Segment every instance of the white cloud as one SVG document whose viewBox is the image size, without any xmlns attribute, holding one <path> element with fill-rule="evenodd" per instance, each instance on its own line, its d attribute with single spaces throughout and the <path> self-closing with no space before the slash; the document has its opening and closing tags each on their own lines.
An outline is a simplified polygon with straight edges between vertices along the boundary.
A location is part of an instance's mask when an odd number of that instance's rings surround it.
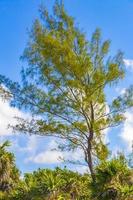
<svg viewBox="0 0 133 200">
<path fill-rule="evenodd" d="M 126 88 L 122 88 L 116 87 L 115 91 L 119 94 L 117 95 L 124 95 L 126 92 Z"/>
<path fill-rule="evenodd" d="M 17 140 L 16 146 L 18 150 L 18 151 L 22 152 L 26 152 L 31 154 L 32 152 L 32 155 L 35 154 L 39 146 L 39 136 L 35 135 L 31 135 L 29 136 L 30 135 L 26 136 L 25 137 L 27 141 L 26 145 L 24 146 L 23 147 L 18 144 L 20 142 L 18 141 Z"/>
<path fill-rule="evenodd" d="M 64 155 L 63 155 L 66 160 L 78 161 L 78 160 L 82 162 L 84 157 L 83 151 L 79 149 L 76 150 L 72 152 L 65 152 Z"/>
<path fill-rule="evenodd" d="M 34 163 L 45 164 L 52 164 L 61 163 L 61 160 L 59 158 L 63 156 L 62 152 L 58 151 L 52 151 L 48 150 L 50 151 L 45 151 L 41 153 L 40 153 L 34 157 L 31 157 L 27 160 L 34 162 Z"/>
<path fill-rule="evenodd" d="M 28 117 L 28 114 L 24 114 L 24 113 L 20 111 L 16 108 L 11 107 L 8 101 L 2 101 L 0 98 L 0 136 L 5 135 L 10 135 L 12 131 L 8 127 L 9 123 L 11 125 L 15 125 L 17 122 L 18 121 L 14 118 L 17 117 Z"/>
<path fill-rule="evenodd" d="M 9 135 L 11 132 L 12 131 L 8 129 L 8 125 L 11 124 L 11 125 L 15 125 L 16 121 L 14 118 L 14 116 L 20 116 L 21 113 L 15 108 L 11 108 L 9 104 L 9 102 L 5 101 L 7 102 L 5 102 L 1 100 L 0 101 L 0 135 Z"/>
<path fill-rule="evenodd" d="M 131 59 L 124 59 L 124 64 L 125 64 L 127 68 L 129 68 L 133 69 L 133 60 Z"/>
<path fill-rule="evenodd" d="M 120 135 L 125 142 L 126 142 L 127 146 L 127 150 L 130 151 L 131 149 L 133 138 L 133 110 L 129 111 L 125 113 L 126 119 L 126 120 L 123 126 L 122 131 Z"/>
<path fill-rule="evenodd" d="M 55 141 L 54 139 L 50 141 L 47 145 L 47 146 L 46 150 L 43 151 L 35 155 L 35 154 L 31 156 L 24 161 L 29 162 L 31 162 L 41 164 L 51 164 L 62 163 L 64 159 L 65 160 L 70 160 L 75 161 L 79 160 L 81 161 L 83 157 L 84 156 L 82 151 L 81 150 L 77 150 L 73 152 L 63 152 L 57 149 L 57 144 L 56 139 Z M 55 150 L 56 149 L 58 150 Z"/>
<path fill-rule="evenodd" d="M 126 92 L 126 88 L 122 88 L 120 91 L 120 95 L 124 95 Z"/>
<path fill-rule="evenodd" d="M 12 144 L 11 149 L 16 152 L 17 151 L 18 152 L 27 153 L 27 158 L 24 160 L 27 162 L 31 160 L 35 163 L 49 163 L 49 164 L 61 162 L 61 160 L 59 160 L 59 157 L 63 157 L 63 156 L 62 152 L 56 151 L 47 150 L 36 155 L 36 153 L 39 149 L 39 144 L 40 140 L 38 137 L 40 136 L 31 135 L 33 136 L 25 136 L 27 142 L 22 147 L 19 143 L 21 139 L 21 136 L 18 135 L 18 136 L 13 139 L 14 138 L 10 138 L 10 139 L 12 142 Z M 0 98 L 0 140 L 3 141 L 9 136 L 12 135 L 12 130 L 9 128 L 8 127 L 9 123 L 10 125 L 14 125 L 17 123 L 17 119 L 15 117 L 29 118 L 29 114 L 25 114 L 16 108 L 10 106 L 10 103 L 7 101 L 2 101 Z M 57 142 L 56 144 L 55 140 L 51 140 L 51 142 L 46 145 L 48 150 L 49 149 L 57 148 Z"/>
<path fill-rule="evenodd" d="M 39 164 L 63 164 L 63 159 L 66 160 L 78 161 L 77 160 L 81 161 L 83 157 L 83 154 L 81 150 L 78 150 L 74 152 L 62 152 L 58 150 L 46 150 L 36 155 L 31 156 L 24 161 L 29 162 L 31 162 Z M 88 167 L 83 165 L 70 165 L 72 164 L 68 165 L 68 169 L 72 170 L 73 171 L 78 172 L 82 174 L 86 172 L 88 172 Z M 54 140 L 51 141 L 51 142 L 47 144 L 47 147 L 52 147 L 54 149 L 57 145 L 56 141 Z"/>
<path fill-rule="evenodd" d="M 84 173 L 88 173 L 88 171 L 89 171 L 87 166 L 78 166 L 74 165 L 76 166 L 70 169 L 76 172 L 78 172 L 82 174 Z"/>
<path fill-rule="evenodd" d="M 30 156 L 30 157 L 25 159 L 26 164 L 27 163 L 30 162 L 38 164 L 63 164 L 63 161 L 65 160 L 79 161 L 77 160 L 81 161 L 83 160 L 83 156 L 84 156 L 82 151 L 81 150 L 77 150 L 73 152 L 62 152 L 58 150 L 45 150 L 35 155 Z M 70 165 L 72 164 L 68 165 L 68 169 L 72 170 L 73 171 L 78 172 L 82 174 L 86 172 L 88 172 L 88 167 L 83 165 Z M 55 149 L 57 146 L 56 140 L 50 140 L 52 141 L 47 144 L 47 149 L 49 149 L 49 147 L 53 149 Z"/>
<path fill-rule="evenodd" d="M 58 146 L 56 141 L 54 139 L 52 140 L 44 147 L 47 149 L 37 154 L 36 155 L 36 151 L 32 152 L 32 153 L 29 157 L 28 156 L 25 160 L 26 163 L 31 162 L 41 164 L 52 164 L 62 162 L 59 158 L 62 158 L 63 156 L 62 152 L 61 152 L 57 150 L 55 150 L 57 147 Z M 32 136 L 33 138 L 34 139 L 30 140 L 29 141 L 26 148 L 24 149 L 29 151 L 31 148 L 31 152 L 34 147 L 35 150 L 38 145 L 37 144 L 36 136 Z"/>
</svg>

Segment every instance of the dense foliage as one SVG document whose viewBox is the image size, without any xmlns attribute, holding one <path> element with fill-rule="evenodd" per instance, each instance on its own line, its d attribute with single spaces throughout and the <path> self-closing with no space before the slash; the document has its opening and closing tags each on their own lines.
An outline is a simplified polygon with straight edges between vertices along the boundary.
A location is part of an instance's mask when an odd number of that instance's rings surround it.
<svg viewBox="0 0 133 200">
<path fill-rule="evenodd" d="M 73 172 L 66 169 L 62 170 L 62 169 L 57 168 L 54 170 L 46 169 L 42 170 L 40 169 L 36 171 L 31 174 L 26 174 L 23 181 L 17 189 L 14 196 L 13 195 L 13 199 L 22 199 L 22 197 L 27 200 L 34 199 L 39 199 L 37 200 L 46 199 L 52 200 L 61 199 L 87 199 L 90 195 L 89 185 L 90 181 L 90 177 L 87 175 L 81 176 L 80 174 L 76 173 Z"/>
<path fill-rule="evenodd" d="M 6 150 L 6 148 L 11 144 L 7 141 L 5 142 L 1 145 L 0 146 L 0 199 L 1 197 L 1 196 L 5 195 L 10 192 L 13 188 L 15 188 L 19 181 L 19 171 L 16 167 L 15 162 L 14 155 Z"/>
<path fill-rule="evenodd" d="M 93 195 L 97 199 L 101 200 L 101 199 L 105 200 L 116 199 L 122 200 L 131 199 L 133 198 L 133 171 L 128 169 L 126 161 L 123 155 L 120 155 L 120 156 L 109 161 L 106 161 L 102 163 L 96 167 L 96 182 L 94 183 L 92 183 Z"/>
<path fill-rule="evenodd" d="M 6 142 L 0 146 L 0 152 L 2 152 L 2 156 L 0 153 L 0 161 L 1 165 L 0 170 L 0 199 L 3 200 L 112 200 L 132 200 L 133 196 L 133 172 L 127 165 L 125 158 L 121 155 L 111 160 L 102 162 L 101 164 L 97 166 L 95 170 L 96 174 L 96 181 L 94 182 L 91 177 L 88 173 L 82 175 L 76 172 L 70 171 L 66 167 L 63 169 L 57 168 L 53 170 L 49 169 L 39 169 L 31 173 L 26 173 L 23 178 L 19 178 L 19 174 L 14 162 L 14 155 L 6 150 L 5 148 L 9 144 Z"/>
</svg>

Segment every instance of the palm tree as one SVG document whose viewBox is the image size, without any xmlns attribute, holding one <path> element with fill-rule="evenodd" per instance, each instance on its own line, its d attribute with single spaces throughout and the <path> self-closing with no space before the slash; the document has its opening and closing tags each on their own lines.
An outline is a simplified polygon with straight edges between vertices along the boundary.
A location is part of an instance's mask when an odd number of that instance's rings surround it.
<svg viewBox="0 0 133 200">
<path fill-rule="evenodd" d="M 15 161 L 14 154 L 7 151 L 6 148 L 10 146 L 10 142 L 9 141 L 5 141 L 4 143 L 0 145 L 0 191 L 5 192 L 11 191 L 9 190 L 12 189 L 19 179 L 19 172 L 15 165 Z"/>
</svg>

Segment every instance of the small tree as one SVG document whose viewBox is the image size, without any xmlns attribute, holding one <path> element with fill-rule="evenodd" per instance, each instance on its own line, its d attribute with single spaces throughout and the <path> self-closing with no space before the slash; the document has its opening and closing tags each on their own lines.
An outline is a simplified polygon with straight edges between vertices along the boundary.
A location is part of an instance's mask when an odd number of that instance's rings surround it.
<svg viewBox="0 0 133 200">
<path fill-rule="evenodd" d="M 56 1 L 53 11 L 55 15 L 51 16 L 45 8 L 40 8 L 41 20 L 36 20 L 31 31 L 29 42 L 25 50 L 23 58 L 28 61 L 29 67 L 22 70 L 22 80 L 23 86 L 13 83 L 5 78 L 1 77 L 14 96 L 14 100 L 11 104 L 22 108 L 24 107 L 30 110 L 33 115 L 41 116 L 41 120 L 36 120 L 34 119 L 29 122 L 21 120 L 16 129 L 23 132 L 48 136 L 54 136 L 66 140 L 65 144 L 58 146 L 63 150 L 68 150 L 81 149 L 84 154 L 84 159 L 88 166 L 93 180 L 95 180 L 94 167 L 95 160 L 103 160 L 107 158 L 108 154 L 107 146 L 103 143 L 104 130 L 110 127 L 116 126 L 123 122 L 125 118 L 124 115 L 125 110 L 133 105 L 132 98 L 132 88 L 126 91 L 124 95 L 115 99 L 108 106 L 106 97 L 105 88 L 110 87 L 118 83 L 118 81 L 124 77 L 124 70 L 123 57 L 121 52 L 118 52 L 117 55 L 112 58 L 107 56 L 109 52 L 110 42 L 109 40 L 102 42 L 101 37 L 101 33 L 99 29 L 94 32 L 90 41 L 87 40 L 85 34 L 78 28 L 76 26 L 73 18 L 66 13 L 63 5 Z"/>
<path fill-rule="evenodd" d="M 133 186 L 131 180 L 132 172 L 128 167 L 127 163 L 123 155 L 121 153 L 120 155 L 113 159 L 109 161 L 105 161 L 96 167 L 96 181 L 91 184 L 92 194 L 92 199 L 103 200 L 131 200 L 133 196 Z"/>
<path fill-rule="evenodd" d="M 18 182 L 19 180 L 19 173 L 18 169 L 17 169 L 15 164 L 14 155 L 6 150 L 6 148 L 11 144 L 7 141 L 4 142 L 4 143 L 0 145 L 0 191 L 3 192 L 8 192 L 12 190 Z"/>
</svg>

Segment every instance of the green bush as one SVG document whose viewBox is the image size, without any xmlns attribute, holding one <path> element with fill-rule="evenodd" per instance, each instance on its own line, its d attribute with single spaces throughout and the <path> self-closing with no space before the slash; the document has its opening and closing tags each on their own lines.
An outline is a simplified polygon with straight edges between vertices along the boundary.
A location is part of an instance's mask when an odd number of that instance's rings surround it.
<svg viewBox="0 0 133 200">
<path fill-rule="evenodd" d="M 96 167 L 96 182 L 94 182 L 91 184 L 92 192 L 92 196 L 93 198 L 101 200 L 101 199 L 106 200 L 124 200 L 128 199 L 132 200 L 133 198 L 133 187 L 131 182 L 132 172 L 128 167 L 125 159 L 124 156 L 121 155 L 117 158 L 115 158 L 109 161 L 105 161 L 100 164 L 100 165 Z"/>
</svg>

